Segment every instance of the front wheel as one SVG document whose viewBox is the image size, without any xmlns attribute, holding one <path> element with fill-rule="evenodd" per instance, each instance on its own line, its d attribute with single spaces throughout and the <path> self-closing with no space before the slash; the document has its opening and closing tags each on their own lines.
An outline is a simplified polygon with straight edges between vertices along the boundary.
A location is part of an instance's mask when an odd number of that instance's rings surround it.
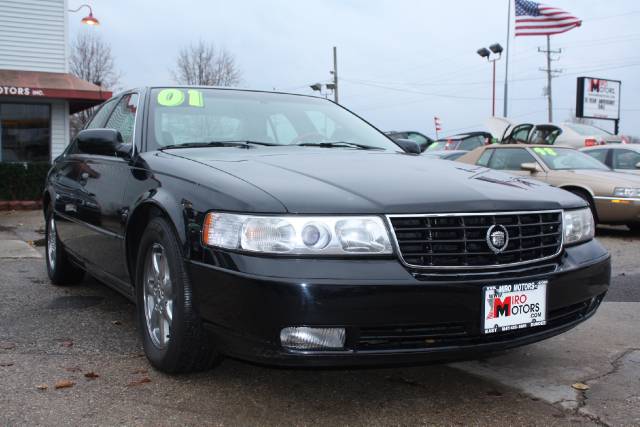
<svg viewBox="0 0 640 427">
<path fill-rule="evenodd" d="M 160 216 L 150 220 L 141 240 L 137 259 L 136 278 L 136 290 L 138 317 L 146 355 L 152 365 L 163 372 L 172 373 L 193 372 L 210 368 L 217 357 L 211 341 L 204 330 L 201 319 L 193 306 L 193 295 L 191 285 L 185 267 L 181 251 L 171 225 Z"/>
<path fill-rule="evenodd" d="M 50 279 L 51 283 L 58 286 L 75 284 L 81 282 L 84 277 L 84 271 L 79 267 L 72 263 L 61 242 L 58 237 L 56 224 L 53 213 L 53 209 L 49 209 L 46 218 L 45 232 L 46 246 L 46 260 L 47 272 Z"/>
</svg>

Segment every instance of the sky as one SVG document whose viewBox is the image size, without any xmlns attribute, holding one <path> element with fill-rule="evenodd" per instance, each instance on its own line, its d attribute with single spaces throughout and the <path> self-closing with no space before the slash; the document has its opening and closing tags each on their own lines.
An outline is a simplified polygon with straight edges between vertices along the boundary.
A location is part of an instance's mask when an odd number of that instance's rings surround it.
<svg viewBox="0 0 640 427">
<path fill-rule="evenodd" d="M 242 72 L 241 87 L 312 94 L 309 84 L 329 81 L 332 67 L 332 46 L 338 47 L 339 102 L 383 130 L 417 130 L 434 137 L 433 116 L 440 117 L 443 129 L 440 136 L 466 131 L 486 129 L 485 123 L 491 114 L 491 65 L 476 54 L 476 50 L 497 42 L 506 48 L 508 0 L 456 1 L 408 0 L 186 0 L 174 1 L 142 0 L 88 0 L 101 26 L 89 28 L 79 23 L 87 10 L 69 14 L 71 39 L 80 31 L 97 31 L 111 46 L 117 67 L 122 73 L 121 88 L 151 85 L 172 84 L 171 72 L 180 48 L 200 39 L 225 48 L 234 54 Z M 581 75 L 622 81 L 620 133 L 640 136 L 640 3 L 636 0 L 549 0 L 546 4 L 564 9 L 583 20 L 582 27 L 551 37 L 551 49 L 563 49 L 551 67 L 563 71 L 553 81 L 554 122 L 566 121 L 576 109 L 576 77 Z M 545 56 L 536 50 L 547 42 L 544 37 L 513 37 L 513 7 L 512 3 L 509 73 L 508 117 L 516 122 L 547 123 L 547 102 L 542 93 L 547 79 L 539 68 L 546 66 Z M 504 56 L 497 62 L 496 115 L 503 115 Z M 596 125 L 613 131 L 613 121 L 596 121 Z M 71 9 L 87 1 L 68 0 Z"/>
</svg>

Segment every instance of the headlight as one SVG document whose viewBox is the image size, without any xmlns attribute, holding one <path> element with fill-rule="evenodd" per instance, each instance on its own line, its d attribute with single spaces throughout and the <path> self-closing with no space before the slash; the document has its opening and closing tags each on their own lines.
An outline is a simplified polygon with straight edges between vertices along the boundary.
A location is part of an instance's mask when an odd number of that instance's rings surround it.
<svg viewBox="0 0 640 427">
<path fill-rule="evenodd" d="M 386 226 L 380 217 L 372 216 L 342 216 L 338 217 L 308 216 L 258 216 L 211 212 L 206 215 L 203 228 L 202 240 L 205 245 L 235 250 L 260 253 L 303 255 L 355 255 L 392 254 L 392 248 Z"/>
<path fill-rule="evenodd" d="M 594 236 L 595 226 L 593 216 L 591 211 L 588 207 L 583 209 L 565 211 L 564 214 L 563 228 L 564 232 L 564 241 L 565 245 L 578 243 L 592 239 Z"/>
<path fill-rule="evenodd" d="M 616 187 L 614 190 L 613 196 L 615 197 L 628 198 L 633 198 L 640 197 L 640 188 L 632 188 L 620 187 Z"/>
</svg>

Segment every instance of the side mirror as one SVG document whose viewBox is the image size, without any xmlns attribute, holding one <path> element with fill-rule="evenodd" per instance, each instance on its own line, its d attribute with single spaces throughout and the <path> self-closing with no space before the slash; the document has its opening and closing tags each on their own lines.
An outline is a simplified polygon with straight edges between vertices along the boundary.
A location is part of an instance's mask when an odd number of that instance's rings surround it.
<svg viewBox="0 0 640 427">
<path fill-rule="evenodd" d="M 420 145 L 416 142 L 412 140 L 404 139 L 396 139 L 394 142 L 403 149 L 406 153 L 415 154 L 421 154 L 422 151 Z"/>
<path fill-rule="evenodd" d="M 528 171 L 533 174 L 536 173 L 541 172 L 541 169 L 537 163 L 532 162 L 528 162 L 526 163 L 522 163 L 520 166 L 521 170 Z"/>
<path fill-rule="evenodd" d="M 124 144 L 122 136 L 119 131 L 112 129 L 95 128 L 97 129 L 87 129 L 79 132 L 76 138 L 79 152 L 86 154 L 99 155 L 128 158 L 130 154 L 131 148 L 131 144 Z"/>
</svg>

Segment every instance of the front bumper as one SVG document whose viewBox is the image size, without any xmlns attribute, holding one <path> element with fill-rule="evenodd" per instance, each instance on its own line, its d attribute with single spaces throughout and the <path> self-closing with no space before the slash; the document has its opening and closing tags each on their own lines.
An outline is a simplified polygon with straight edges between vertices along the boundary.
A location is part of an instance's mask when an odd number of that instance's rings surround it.
<svg viewBox="0 0 640 427">
<path fill-rule="evenodd" d="M 599 221 L 606 224 L 621 224 L 640 223 L 640 199 L 636 198 L 626 198 L 604 197 L 594 196 L 596 210 Z"/>
<path fill-rule="evenodd" d="M 608 288 L 610 279 L 610 258 L 608 252 L 595 240 L 586 243 L 565 249 L 555 262 L 531 266 L 517 270 L 465 274 L 421 273 L 407 269 L 396 259 L 362 260 L 327 259 L 323 260 L 267 258 L 233 254 L 214 254 L 208 261 L 219 265 L 193 261 L 188 263 L 197 307 L 222 354 L 260 363 L 294 366 L 322 366 L 412 363 L 468 357 L 539 341 L 567 330 L 594 314 Z M 533 279 L 548 279 L 547 325 L 516 331 L 484 335 L 480 331 L 483 286 L 529 281 Z M 345 327 L 347 336 L 344 351 L 296 351 L 284 349 L 279 342 L 280 329 L 288 326 Z"/>
</svg>

